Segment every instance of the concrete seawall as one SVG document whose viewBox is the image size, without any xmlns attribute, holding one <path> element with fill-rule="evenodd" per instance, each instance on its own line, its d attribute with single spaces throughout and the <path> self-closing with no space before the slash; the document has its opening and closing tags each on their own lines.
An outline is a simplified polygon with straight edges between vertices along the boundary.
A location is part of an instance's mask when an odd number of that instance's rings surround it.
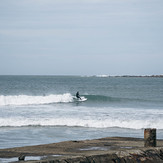
<svg viewBox="0 0 163 163">
<path fill-rule="evenodd" d="M 163 162 L 163 148 L 157 148 L 157 149 L 139 150 L 132 150 L 122 151 L 118 151 L 112 154 L 100 154 L 96 155 L 80 156 L 72 156 L 65 158 L 55 159 L 50 158 L 45 160 L 39 161 L 30 161 L 27 163 L 138 163 L 142 162 L 147 163 L 159 163 Z"/>
<path fill-rule="evenodd" d="M 25 162 L 23 161 L 18 161 L 18 157 L 24 155 L 27 163 L 138 163 L 142 162 L 147 163 L 159 163 L 163 162 L 163 140 L 157 140 L 157 147 L 153 147 L 147 148 L 144 147 L 144 139 L 133 138 L 117 137 L 106 137 L 108 138 L 96 139 L 92 140 L 74 141 L 68 141 L 57 143 L 43 145 L 33 146 L 29 146 L 16 148 L 4 149 L 0 149 L 0 162 L 4 159 L 12 159 L 12 162 Z M 11 158 L 16 158 L 15 160 Z"/>
</svg>

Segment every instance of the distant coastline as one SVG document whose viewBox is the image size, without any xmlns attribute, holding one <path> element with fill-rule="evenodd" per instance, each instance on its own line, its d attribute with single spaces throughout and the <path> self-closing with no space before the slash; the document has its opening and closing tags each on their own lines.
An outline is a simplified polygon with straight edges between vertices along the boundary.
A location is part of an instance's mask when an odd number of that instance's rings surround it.
<svg viewBox="0 0 163 163">
<path fill-rule="evenodd" d="M 163 75 L 94 75 L 94 77 L 151 77 L 156 78 L 154 77 L 159 78 L 163 77 Z"/>
<path fill-rule="evenodd" d="M 121 76 L 114 76 L 117 77 L 163 77 L 163 75 L 123 75 Z"/>
</svg>

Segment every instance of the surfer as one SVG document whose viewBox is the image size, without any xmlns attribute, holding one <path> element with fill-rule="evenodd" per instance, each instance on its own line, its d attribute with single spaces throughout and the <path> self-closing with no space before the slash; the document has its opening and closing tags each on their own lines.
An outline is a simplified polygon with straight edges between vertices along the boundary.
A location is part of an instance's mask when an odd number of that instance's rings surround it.
<svg viewBox="0 0 163 163">
<path fill-rule="evenodd" d="M 80 94 L 79 96 L 79 92 L 77 92 L 76 95 L 77 99 L 81 99 Z"/>
</svg>

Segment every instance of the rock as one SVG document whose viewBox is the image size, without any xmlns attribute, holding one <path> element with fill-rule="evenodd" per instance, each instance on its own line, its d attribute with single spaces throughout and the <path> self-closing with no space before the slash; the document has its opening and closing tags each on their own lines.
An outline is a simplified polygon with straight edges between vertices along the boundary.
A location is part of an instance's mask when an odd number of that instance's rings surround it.
<svg viewBox="0 0 163 163">
<path fill-rule="evenodd" d="M 25 159 L 25 155 L 20 155 L 18 158 L 19 161 L 24 161 Z"/>
</svg>

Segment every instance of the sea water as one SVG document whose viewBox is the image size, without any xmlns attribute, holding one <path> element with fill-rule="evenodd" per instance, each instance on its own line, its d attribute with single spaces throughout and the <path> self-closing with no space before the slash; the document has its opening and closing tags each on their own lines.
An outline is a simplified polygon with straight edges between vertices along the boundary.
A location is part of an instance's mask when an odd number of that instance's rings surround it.
<svg viewBox="0 0 163 163">
<path fill-rule="evenodd" d="M 144 128 L 157 128 L 157 139 L 163 139 L 163 78 L 155 77 L 111 77 L 104 75 L 106 76 L 0 76 L 0 148 L 7 148 L 43 144 L 51 143 L 69 140 L 77 140 L 90 139 L 114 136 L 136 137 L 141 138 L 143 137 Z M 77 91 L 79 91 L 80 95 L 88 99 L 85 101 L 79 101 L 74 98 Z"/>
</svg>

